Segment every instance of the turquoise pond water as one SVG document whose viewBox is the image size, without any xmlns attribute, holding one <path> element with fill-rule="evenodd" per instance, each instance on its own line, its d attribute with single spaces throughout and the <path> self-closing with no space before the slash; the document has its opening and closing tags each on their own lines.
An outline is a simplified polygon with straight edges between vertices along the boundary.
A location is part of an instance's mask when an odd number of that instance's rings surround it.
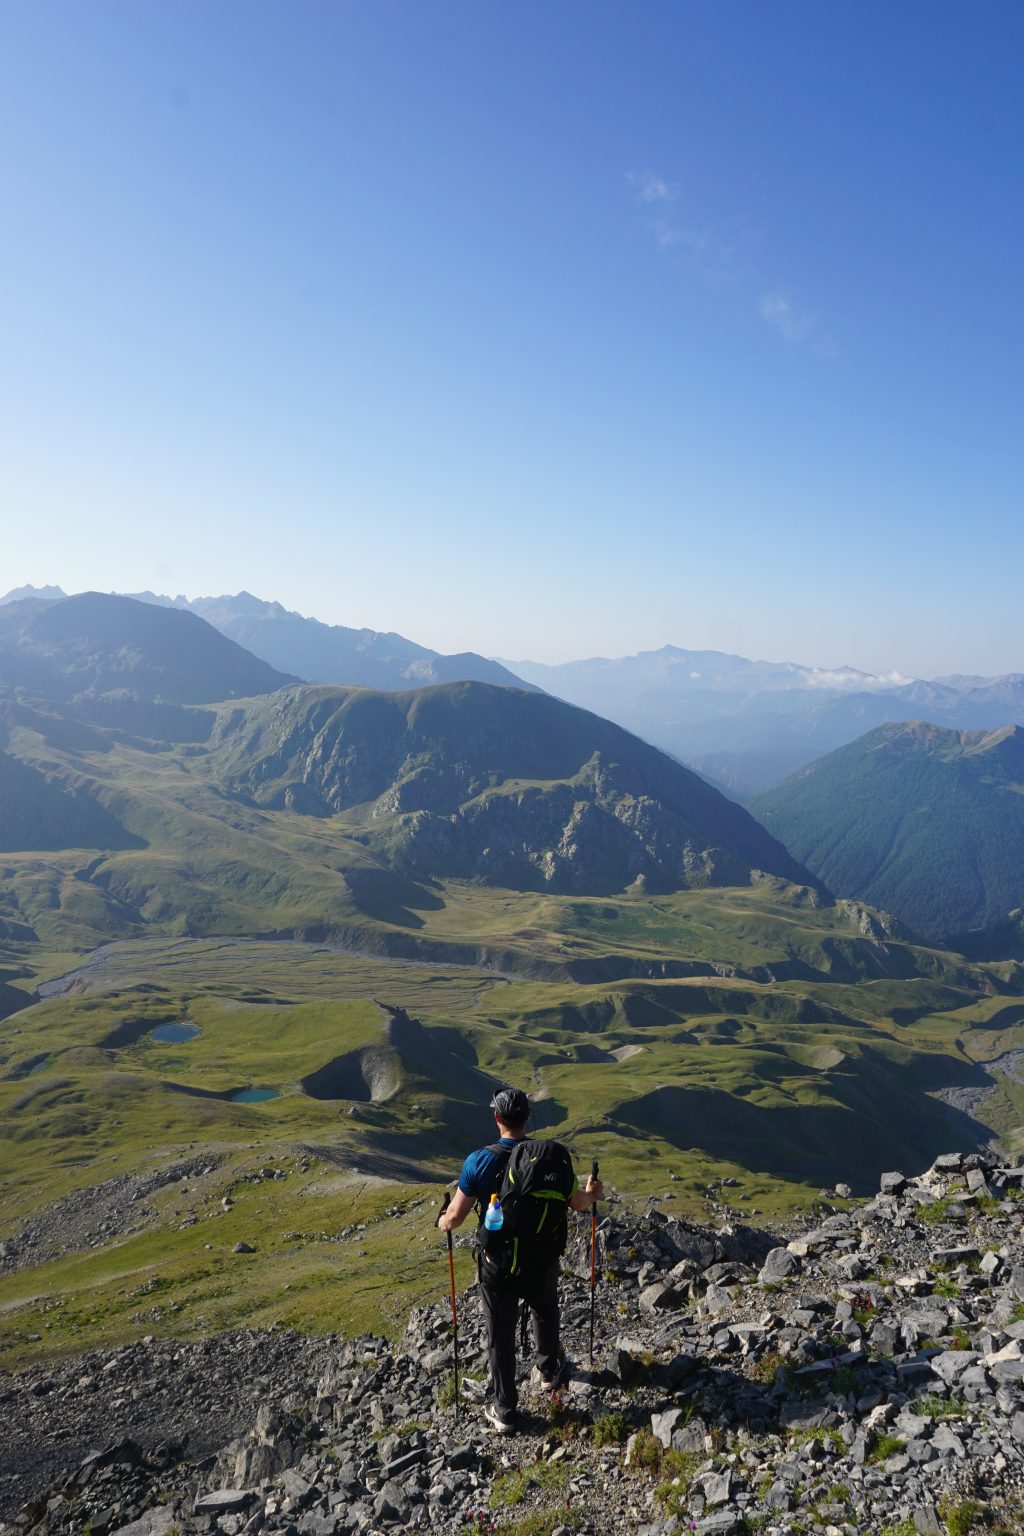
<svg viewBox="0 0 1024 1536">
<path fill-rule="evenodd" d="M 254 1103 L 263 1102 L 274 1099 L 280 1096 L 278 1091 L 270 1088 L 247 1088 L 233 1093 L 230 1097 L 230 1101 L 236 1103 Z"/>
<path fill-rule="evenodd" d="M 198 1027 L 189 1023 L 172 1023 L 155 1027 L 150 1032 L 153 1039 L 161 1043 L 179 1043 L 191 1040 L 198 1036 L 200 1032 Z"/>
</svg>

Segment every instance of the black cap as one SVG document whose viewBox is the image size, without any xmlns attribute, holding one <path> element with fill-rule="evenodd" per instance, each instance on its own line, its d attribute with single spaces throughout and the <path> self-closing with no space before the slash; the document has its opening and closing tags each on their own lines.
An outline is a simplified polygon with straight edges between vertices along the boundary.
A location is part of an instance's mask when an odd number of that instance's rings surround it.
<svg viewBox="0 0 1024 1536">
<path fill-rule="evenodd" d="M 490 1108 L 497 1113 L 506 1124 L 515 1125 L 523 1124 L 529 1118 L 530 1108 L 526 1094 L 521 1090 L 509 1087 L 504 1087 L 496 1091 L 490 1103 Z"/>
</svg>

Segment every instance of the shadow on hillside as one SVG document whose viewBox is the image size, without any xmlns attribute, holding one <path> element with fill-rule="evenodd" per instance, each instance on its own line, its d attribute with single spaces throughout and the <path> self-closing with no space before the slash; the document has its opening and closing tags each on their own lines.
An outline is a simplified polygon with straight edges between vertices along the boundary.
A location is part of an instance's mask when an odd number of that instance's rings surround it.
<svg viewBox="0 0 1024 1536">
<path fill-rule="evenodd" d="M 118 1049 L 136 1044 L 155 1028 L 163 1024 L 172 1024 L 180 1018 L 180 1011 L 171 1011 L 141 1018 L 123 1019 L 97 1042 L 99 1049 Z"/>
<path fill-rule="evenodd" d="M 341 1100 L 362 1103 L 379 1102 L 391 1097 L 402 1083 L 401 1064 L 397 1055 L 385 1045 L 361 1047 L 337 1057 L 300 1080 L 300 1085 L 306 1096 L 325 1101 Z"/>
<path fill-rule="evenodd" d="M 388 1179 L 403 1183 L 420 1184 L 427 1182 L 444 1183 L 451 1175 L 452 1169 L 447 1165 L 442 1166 L 420 1162 L 375 1146 L 340 1147 L 325 1145 L 304 1144 L 301 1149 L 331 1166 L 367 1177 Z"/>
<path fill-rule="evenodd" d="M 420 911 L 436 911 L 443 908 L 444 901 L 425 885 L 395 872 L 380 868 L 362 868 L 345 871 L 345 880 L 360 912 L 372 919 L 397 926 L 417 929 L 424 927 L 424 920 L 416 914 Z"/>
<path fill-rule="evenodd" d="M 397 1161 L 418 1170 L 417 1177 L 421 1182 L 437 1175 L 447 1180 L 457 1174 L 466 1156 L 474 1150 L 493 1144 L 498 1136 L 489 1107 L 486 1099 L 469 1102 L 453 1098 L 422 1096 L 423 1124 L 400 1129 L 367 1127 L 362 1133 L 361 1140 L 365 1149 L 357 1154 L 365 1171 L 372 1174 Z M 529 1126 L 530 1134 L 546 1135 L 551 1129 L 567 1119 L 568 1111 L 564 1105 L 552 1098 L 535 1104 L 536 1119 Z"/>
<path fill-rule="evenodd" d="M 881 1173 L 892 1168 L 926 1166 L 940 1153 L 951 1149 L 971 1150 L 988 1141 L 991 1130 L 971 1115 L 930 1098 L 924 1088 L 938 1076 L 938 1062 L 920 1061 L 901 1069 L 866 1051 L 855 1074 L 819 1075 L 822 1098 L 827 1093 L 831 1102 L 800 1102 L 795 1099 L 772 1105 L 760 1105 L 715 1088 L 662 1086 L 619 1107 L 616 1118 L 685 1152 L 696 1148 L 717 1159 L 736 1162 L 754 1172 L 830 1185 L 843 1178 L 862 1194 L 876 1188 Z M 942 1086 L 992 1088 L 991 1078 L 981 1069 L 942 1057 Z"/>
</svg>

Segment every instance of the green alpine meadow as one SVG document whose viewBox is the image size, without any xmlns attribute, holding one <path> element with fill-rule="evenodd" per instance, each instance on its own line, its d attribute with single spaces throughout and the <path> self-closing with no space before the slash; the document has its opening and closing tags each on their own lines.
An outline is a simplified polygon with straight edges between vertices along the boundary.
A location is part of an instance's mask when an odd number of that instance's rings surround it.
<svg viewBox="0 0 1024 1536">
<path fill-rule="evenodd" d="M 397 693 L 286 683 L 253 667 L 195 615 L 92 595 L 87 603 L 29 600 L 9 606 L 4 644 L 21 669 L 2 702 L 4 794 L 0 819 L 0 1159 L 5 1173 L 0 1258 L 0 1341 L 15 1363 L 147 1335 L 196 1336 L 242 1324 L 393 1333 L 440 1282 L 427 1213 L 456 1172 L 495 1084 L 515 1080 L 531 1093 L 538 1131 L 566 1141 L 581 1166 L 596 1157 L 629 1202 L 657 1196 L 691 1218 L 722 1202 L 753 1223 L 813 1207 L 823 1186 L 867 1193 L 882 1172 L 1000 1136 L 1010 1151 L 1020 1145 L 1024 1092 L 1012 1064 L 1024 1041 L 1020 961 L 929 946 L 882 911 L 832 891 L 742 808 L 675 761 L 601 718 L 540 693 L 467 681 Z M 265 691 L 210 702 L 213 685 L 253 684 Z"/>
</svg>

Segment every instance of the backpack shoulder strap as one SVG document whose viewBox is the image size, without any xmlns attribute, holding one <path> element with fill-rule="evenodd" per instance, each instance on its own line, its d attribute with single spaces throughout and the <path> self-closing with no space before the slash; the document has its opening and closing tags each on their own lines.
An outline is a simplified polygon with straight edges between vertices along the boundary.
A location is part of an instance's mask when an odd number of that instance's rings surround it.
<svg viewBox="0 0 1024 1536">
<path fill-rule="evenodd" d="M 510 1158 L 515 1148 L 504 1145 L 500 1142 L 488 1145 L 484 1150 L 491 1153 L 502 1162 L 502 1180 L 507 1169 Z M 482 1197 L 477 1200 L 477 1213 L 479 1223 L 483 1223 L 487 1201 Z"/>
</svg>

